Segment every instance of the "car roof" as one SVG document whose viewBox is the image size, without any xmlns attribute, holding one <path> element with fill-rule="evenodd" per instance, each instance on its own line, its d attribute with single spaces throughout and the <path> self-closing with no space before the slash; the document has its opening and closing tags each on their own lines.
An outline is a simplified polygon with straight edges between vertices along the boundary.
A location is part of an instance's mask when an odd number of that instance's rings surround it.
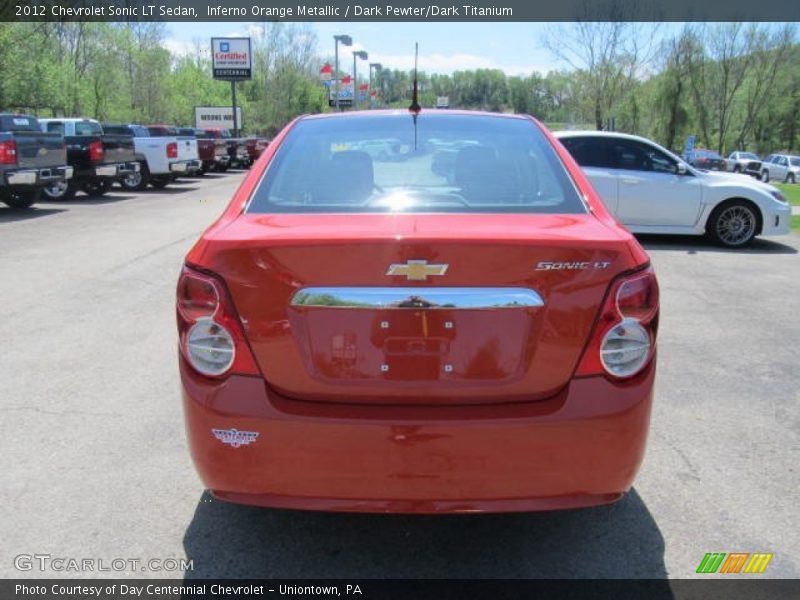
<svg viewBox="0 0 800 600">
<path fill-rule="evenodd" d="M 407 115 L 411 114 L 409 110 L 405 109 L 381 109 L 377 110 L 367 110 L 343 112 L 323 113 L 302 116 L 301 120 L 336 119 L 343 119 L 380 116 L 392 116 Z M 438 117 L 445 116 L 493 117 L 498 118 L 505 118 L 523 120 L 527 120 L 532 119 L 528 115 L 479 111 L 448 109 L 422 109 L 418 115 L 428 118 L 434 115 Z"/>
<path fill-rule="evenodd" d="M 603 137 L 613 139 L 627 139 L 639 141 L 650 141 L 643 137 L 624 133 L 595 130 L 559 130 L 552 133 L 557 137 L 586 137 L 590 136 L 595 137 Z"/>
<path fill-rule="evenodd" d="M 95 119 L 89 118 L 60 117 L 53 117 L 49 118 L 39 118 L 40 121 L 47 122 L 53 121 L 68 122 L 100 122 Z"/>
</svg>

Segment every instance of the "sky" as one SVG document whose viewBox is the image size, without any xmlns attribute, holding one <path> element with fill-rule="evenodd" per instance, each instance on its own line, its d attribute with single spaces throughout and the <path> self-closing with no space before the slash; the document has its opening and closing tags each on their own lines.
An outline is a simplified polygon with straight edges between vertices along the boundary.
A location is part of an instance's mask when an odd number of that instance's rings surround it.
<svg viewBox="0 0 800 600">
<path fill-rule="evenodd" d="M 528 74 L 536 70 L 542 73 L 567 66 L 556 60 L 542 44 L 542 37 L 548 25 L 543 23 L 340 23 L 317 22 L 311 25 L 317 35 L 319 52 L 324 59 L 333 55 L 334 34 L 348 34 L 354 39 L 354 48 L 368 51 L 370 62 L 379 62 L 386 68 L 413 69 L 414 41 L 420 42 L 420 69 L 430 73 L 451 73 L 456 70 L 483 68 L 500 68 L 509 75 Z M 194 39 L 209 45 L 211 36 L 246 35 L 254 23 L 168 23 L 168 46 L 172 51 L 185 52 L 193 51 Z M 352 61 L 351 48 L 344 48 L 348 60 Z M 340 58 L 343 49 L 340 45 Z"/>
</svg>

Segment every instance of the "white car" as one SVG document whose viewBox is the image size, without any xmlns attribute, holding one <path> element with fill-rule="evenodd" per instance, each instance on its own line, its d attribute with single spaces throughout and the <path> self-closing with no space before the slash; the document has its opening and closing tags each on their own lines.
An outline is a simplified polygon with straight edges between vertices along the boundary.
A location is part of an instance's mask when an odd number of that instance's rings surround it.
<svg viewBox="0 0 800 600">
<path fill-rule="evenodd" d="M 756 235 L 776 235 L 790 233 L 791 207 L 779 190 L 772 186 L 737 174 L 701 171 L 693 168 L 675 155 L 652 141 L 633 135 L 593 131 L 566 131 L 554 133 L 579 164 L 610 211 L 633 233 L 705 235 L 723 246 L 740 247 L 750 243 Z"/>
</svg>

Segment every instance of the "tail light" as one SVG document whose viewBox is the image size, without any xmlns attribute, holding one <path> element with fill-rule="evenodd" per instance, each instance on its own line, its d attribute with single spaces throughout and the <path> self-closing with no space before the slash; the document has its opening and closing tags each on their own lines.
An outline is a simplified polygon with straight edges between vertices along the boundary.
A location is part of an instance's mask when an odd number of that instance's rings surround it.
<svg viewBox="0 0 800 600">
<path fill-rule="evenodd" d="M 243 327 L 223 281 L 216 276 L 200 272 L 185 265 L 179 278 L 177 290 L 177 316 L 180 350 L 191 366 L 201 374 L 211 377 L 222 377 L 232 374 L 261 375 L 245 337 Z"/>
<path fill-rule="evenodd" d="M 623 379 L 636 375 L 650 362 L 655 350 L 659 311 L 659 290 L 653 267 L 616 279 L 612 284 L 590 340 L 576 371 L 577 377 L 603 374 L 616 379 Z"/>
<path fill-rule="evenodd" d="M 104 157 L 104 149 L 102 141 L 94 141 L 89 144 L 89 153 L 91 161 L 102 161 Z"/>
<path fill-rule="evenodd" d="M 167 144 L 166 151 L 167 158 L 178 158 L 178 146 L 176 142 L 171 142 Z"/>
<path fill-rule="evenodd" d="M 0 164 L 10 165 L 12 164 L 16 164 L 17 160 L 17 153 L 16 142 L 13 140 L 9 140 L 0 142 Z"/>
</svg>

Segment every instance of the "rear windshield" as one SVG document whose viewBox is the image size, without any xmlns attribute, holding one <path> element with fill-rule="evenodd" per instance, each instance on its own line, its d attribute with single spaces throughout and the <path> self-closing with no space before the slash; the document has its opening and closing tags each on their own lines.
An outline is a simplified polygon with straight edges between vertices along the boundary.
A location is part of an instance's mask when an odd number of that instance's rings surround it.
<svg viewBox="0 0 800 600">
<path fill-rule="evenodd" d="M 178 135 L 177 130 L 173 128 L 167 127 L 148 127 L 147 129 L 151 137 L 173 137 Z"/>
<path fill-rule="evenodd" d="M 758 157 L 754 154 L 752 153 L 742 152 L 740 153 L 739 154 L 739 158 L 742 159 L 754 160 L 758 160 Z"/>
<path fill-rule="evenodd" d="M 565 168 L 542 132 L 529 120 L 473 115 L 421 114 L 415 121 L 409 113 L 398 114 L 310 119 L 298 122 L 284 140 L 252 198 L 248 209 L 250 213 L 394 212 L 515 213 L 582 213 L 586 210 Z"/>
<path fill-rule="evenodd" d="M 38 121 L 35 117 L 24 115 L 4 115 L 0 117 L 0 131 L 41 131 Z"/>
<path fill-rule="evenodd" d="M 75 122 L 75 136 L 97 136 L 103 134 L 103 129 L 99 123 L 88 121 L 82 121 L 78 122 Z"/>
<path fill-rule="evenodd" d="M 149 131 L 145 127 L 133 125 L 134 126 L 116 125 L 109 125 L 107 124 L 102 126 L 103 130 L 108 134 L 123 135 L 131 135 L 135 137 L 150 137 Z"/>
</svg>

